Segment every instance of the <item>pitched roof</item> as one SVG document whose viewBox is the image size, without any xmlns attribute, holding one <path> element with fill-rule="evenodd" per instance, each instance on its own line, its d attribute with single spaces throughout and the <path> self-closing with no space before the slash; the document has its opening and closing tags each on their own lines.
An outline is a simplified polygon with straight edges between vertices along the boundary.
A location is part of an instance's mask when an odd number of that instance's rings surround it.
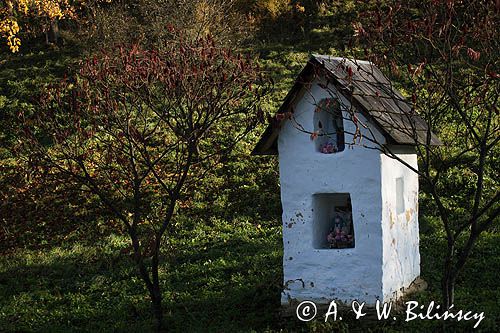
<svg viewBox="0 0 500 333">
<path fill-rule="evenodd" d="M 388 144 L 414 145 L 419 144 L 426 144 L 428 137 L 430 145 L 438 145 L 442 144 L 435 134 L 430 131 L 425 121 L 413 111 L 412 107 L 394 86 L 375 65 L 368 61 L 352 60 L 322 55 L 313 55 L 299 75 L 277 113 L 283 113 L 288 112 L 292 103 L 302 89 L 305 83 L 311 82 L 317 74 L 322 74 L 328 77 L 330 83 L 368 118 L 373 120 L 386 138 Z M 280 128 L 279 122 L 273 121 L 267 128 L 251 154 L 261 155 L 277 153 L 277 141 Z"/>
</svg>

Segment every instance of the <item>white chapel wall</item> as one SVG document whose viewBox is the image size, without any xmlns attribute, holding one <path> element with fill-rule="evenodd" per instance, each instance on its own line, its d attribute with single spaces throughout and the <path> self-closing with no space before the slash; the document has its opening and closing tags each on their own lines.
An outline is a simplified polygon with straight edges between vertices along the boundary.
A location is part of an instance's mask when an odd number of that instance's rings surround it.
<svg viewBox="0 0 500 333">
<path fill-rule="evenodd" d="M 383 288 L 384 298 L 391 298 L 403 287 L 407 287 L 420 273 L 419 237 L 418 218 L 418 175 L 406 166 L 398 161 L 385 155 L 381 155 L 382 175 L 382 193 L 383 241 L 384 245 L 383 252 Z M 414 168 L 418 168 L 416 155 L 413 147 L 388 147 L 400 158 Z M 403 187 L 402 198 L 397 197 L 398 193 L 397 186 L 402 182 Z M 398 199 L 402 201 L 403 207 L 398 207 Z"/>
<path fill-rule="evenodd" d="M 323 154 L 317 151 L 308 134 L 302 133 L 295 128 L 292 121 L 286 121 L 281 131 L 278 143 L 281 187 L 281 196 L 283 208 L 284 278 L 287 287 L 281 301 L 285 304 L 289 298 L 314 300 L 328 302 L 334 298 L 349 302 L 354 299 L 374 304 L 377 298 L 382 298 L 382 222 L 381 159 L 378 151 L 357 146 L 332 154 Z M 321 193 L 349 193 L 351 197 L 355 236 L 355 247 L 346 249 L 315 249 L 313 245 L 314 239 L 313 231 L 314 215 L 313 195 Z M 314 101 L 329 97 L 328 93 L 315 83 L 309 91 L 294 105 L 296 121 L 307 130 L 313 130 Z M 344 127 L 347 132 L 354 132 L 354 124 L 345 122 Z M 346 134 L 345 143 L 351 142 L 352 137 Z M 381 134 L 377 133 L 379 141 L 384 139 Z M 362 116 L 358 115 L 361 121 L 366 121 Z M 345 99 L 342 104 L 350 105 Z"/>
</svg>

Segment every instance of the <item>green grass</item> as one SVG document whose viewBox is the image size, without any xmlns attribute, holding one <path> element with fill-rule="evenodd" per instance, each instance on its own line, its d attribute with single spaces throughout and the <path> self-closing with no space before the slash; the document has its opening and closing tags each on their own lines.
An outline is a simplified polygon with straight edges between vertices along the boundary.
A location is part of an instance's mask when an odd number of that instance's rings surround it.
<svg viewBox="0 0 500 333">
<path fill-rule="evenodd" d="M 149 330 L 152 321 L 149 310 L 149 300 L 142 282 L 137 276 L 126 238 L 112 234 L 90 245 L 70 243 L 44 250 L 20 250 L 3 257 L 0 263 L 0 319 L 2 331 L 19 331 L 56 332 L 139 331 Z M 263 329 L 275 322 L 275 312 L 279 307 L 281 252 L 279 228 L 274 226 L 262 227 L 246 221 L 218 221 L 210 228 L 202 224 L 180 235 L 170 244 L 175 250 L 175 255 L 164 258 L 161 274 L 167 326 L 177 331 L 249 331 L 253 329 Z"/>
<path fill-rule="evenodd" d="M 193 223 L 192 227 L 180 233 L 165 247 L 161 275 L 167 326 L 174 331 L 203 332 L 300 331 L 325 332 L 340 325 L 352 329 L 372 329 L 384 327 L 386 331 L 415 331 L 440 329 L 440 323 L 435 321 L 423 321 L 403 323 L 382 322 L 376 325 L 351 320 L 344 323 L 323 323 L 319 320 L 308 325 L 300 323 L 292 318 L 284 319 L 279 317 L 280 304 L 282 248 L 281 241 L 281 229 L 274 220 L 259 225 L 247 220 L 216 220 L 209 226 L 203 223 Z M 147 293 L 136 272 L 126 237 L 111 234 L 86 245 L 76 241 L 41 250 L 20 249 L 1 258 L 0 263 L 0 321 L 2 331 L 65 332 L 96 332 L 103 331 L 138 332 L 151 330 L 152 319 L 150 315 Z M 500 235 L 487 234 L 479 244 L 458 284 L 456 308 L 485 312 L 486 318 L 479 327 L 485 332 L 498 329 L 500 295 L 496 273 L 500 268 L 498 243 Z M 439 282 L 442 239 L 423 234 L 421 245 L 423 278 L 429 282 L 429 290 L 415 297 L 422 305 L 439 298 Z M 470 325 L 449 324 L 449 328 L 466 330 Z"/>
</svg>

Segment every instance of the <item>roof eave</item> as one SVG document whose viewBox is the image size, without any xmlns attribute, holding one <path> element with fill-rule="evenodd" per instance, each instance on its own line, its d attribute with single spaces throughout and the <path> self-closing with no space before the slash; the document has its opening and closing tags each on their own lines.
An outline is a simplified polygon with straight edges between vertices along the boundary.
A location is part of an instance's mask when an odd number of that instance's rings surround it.
<svg viewBox="0 0 500 333">
<path fill-rule="evenodd" d="M 276 114 L 284 113 L 288 111 L 290 105 L 305 83 L 311 81 L 311 73 L 314 68 L 314 65 L 312 61 L 315 58 L 310 58 L 308 62 L 296 78 L 292 87 L 284 99 Z M 253 150 L 251 154 L 254 155 L 275 155 L 279 153 L 276 149 L 272 149 L 274 140 L 277 140 L 281 126 L 280 122 L 276 121 L 277 122 L 270 123 Z"/>
<path fill-rule="evenodd" d="M 306 83 L 310 82 L 312 77 L 311 74 L 315 67 L 319 65 L 323 72 L 331 78 L 333 83 L 338 91 L 347 98 L 349 93 L 348 89 L 339 82 L 335 75 L 326 69 L 324 63 L 318 60 L 319 56 L 313 55 L 308 61 L 306 65 L 299 74 L 294 84 L 281 105 L 276 114 L 288 112 L 290 105 Z M 278 154 L 275 142 L 278 138 L 281 127 L 281 123 L 277 121 L 268 126 L 252 152 L 252 155 L 274 155 Z M 372 119 L 374 124 L 386 140 L 385 145 L 410 145 L 415 146 L 421 144 L 427 144 L 427 142 L 420 142 L 419 137 L 413 142 L 400 142 L 393 137 L 390 133 L 386 131 L 382 125 L 378 123 L 377 119 L 371 115 L 369 111 L 360 103 L 354 99 L 352 101 L 358 110 L 362 111 L 363 115 L 368 119 Z M 444 145 L 435 134 L 431 132 L 430 145 L 437 146 Z"/>
</svg>

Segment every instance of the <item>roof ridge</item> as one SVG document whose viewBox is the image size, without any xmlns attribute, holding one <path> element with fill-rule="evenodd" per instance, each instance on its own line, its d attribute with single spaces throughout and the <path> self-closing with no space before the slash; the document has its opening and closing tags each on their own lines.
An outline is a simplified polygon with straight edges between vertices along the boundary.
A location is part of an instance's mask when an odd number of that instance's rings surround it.
<svg viewBox="0 0 500 333">
<path fill-rule="evenodd" d="M 336 56 L 317 54 L 313 53 L 312 56 L 312 57 L 326 60 L 337 60 L 337 61 L 341 60 L 343 61 L 344 60 L 355 63 L 368 64 L 375 66 L 371 61 L 344 57 L 334 57 Z"/>
</svg>

